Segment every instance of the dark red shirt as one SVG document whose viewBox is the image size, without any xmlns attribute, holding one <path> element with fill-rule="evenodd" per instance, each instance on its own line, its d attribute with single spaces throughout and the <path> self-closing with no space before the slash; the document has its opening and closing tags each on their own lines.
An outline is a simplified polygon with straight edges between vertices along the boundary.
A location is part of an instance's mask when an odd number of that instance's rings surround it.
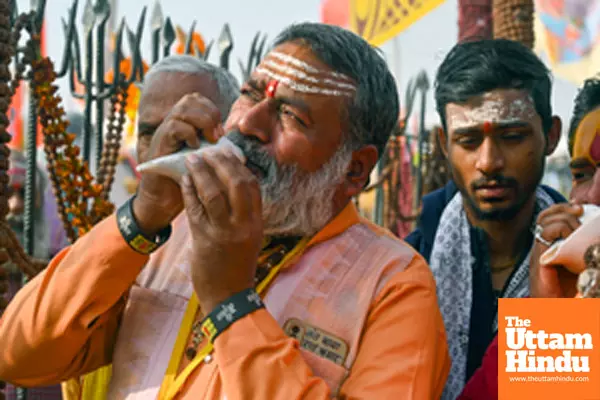
<svg viewBox="0 0 600 400">
<path fill-rule="evenodd" d="M 498 336 L 496 336 L 488 348 L 482 361 L 480 368 L 478 368 L 468 382 L 457 400 L 498 400 Z"/>
</svg>

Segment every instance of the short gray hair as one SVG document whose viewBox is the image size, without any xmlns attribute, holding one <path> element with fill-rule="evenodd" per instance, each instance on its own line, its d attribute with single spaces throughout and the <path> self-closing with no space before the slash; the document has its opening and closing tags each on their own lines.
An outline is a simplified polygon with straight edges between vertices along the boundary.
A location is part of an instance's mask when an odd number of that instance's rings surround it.
<svg viewBox="0 0 600 400">
<path fill-rule="evenodd" d="M 316 57 L 335 71 L 346 75 L 354 80 L 357 84 L 357 90 L 355 96 L 348 104 L 345 117 L 348 121 L 349 127 L 349 139 L 356 148 L 368 145 L 375 145 L 381 158 L 386 145 L 392 133 L 398 126 L 400 107 L 396 83 L 381 53 L 362 38 L 348 30 L 335 26 L 326 24 L 309 22 L 288 26 L 275 40 L 274 47 L 287 42 L 295 42 L 308 46 Z"/>
<path fill-rule="evenodd" d="M 197 57 L 189 55 L 172 55 L 162 59 L 152 66 L 146 74 L 144 80 L 148 81 L 155 75 L 159 73 L 165 72 L 202 75 L 207 74 L 214 80 L 217 86 L 218 94 L 218 100 L 216 105 L 221 113 L 222 121 L 226 120 L 232 105 L 236 101 L 239 96 L 240 87 L 238 82 L 234 76 L 227 70 L 217 66 Z"/>
</svg>

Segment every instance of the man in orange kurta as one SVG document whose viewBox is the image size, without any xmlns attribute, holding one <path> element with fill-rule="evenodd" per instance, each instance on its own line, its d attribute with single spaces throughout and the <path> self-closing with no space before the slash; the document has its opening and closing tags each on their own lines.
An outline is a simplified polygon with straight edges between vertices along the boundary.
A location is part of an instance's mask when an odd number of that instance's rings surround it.
<svg viewBox="0 0 600 400">
<path fill-rule="evenodd" d="M 443 323 L 438 309 L 433 278 L 424 260 L 404 243 L 360 217 L 351 200 L 363 188 L 396 123 L 399 106 L 395 83 L 380 54 L 353 33 L 331 26 L 307 23 L 289 27 L 279 36 L 274 47 L 243 86 L 224 126 L 227 136 L 244 151 L 245 163 L 228 151 L 214 151 L 211 156 L 190 157 L 180 186 L 169 178 L 145 174 L 135 197 L 68 249 L 59 254 L 44 273 L 32 280 L 7 308 L 0 326 L 0 379 L 26 386 L 60 382 L 112 364 L 112 375 L 109 380 L 95 379 L 94 391 L 84 390 L 82 398 L 137 399 L 281 399 L 298 398 L 439 399 L 450 367 Z M 173 153 L 184 144 L 198 146 L 198 132 L 214 140 L 222 130 L 218 110 L 204 96 L 185 96 L 157 128 L 150 146 L 150 159 Z M 169 237 L 169 225 L 185 206 L 189 223 L 189 239 L 181 239 L 181 252 L 161 261 L 161 268 L 177 268 L 181 263 L 189 268 L 191 294 L 133 284 L 155 248 Z"/>
</svg>

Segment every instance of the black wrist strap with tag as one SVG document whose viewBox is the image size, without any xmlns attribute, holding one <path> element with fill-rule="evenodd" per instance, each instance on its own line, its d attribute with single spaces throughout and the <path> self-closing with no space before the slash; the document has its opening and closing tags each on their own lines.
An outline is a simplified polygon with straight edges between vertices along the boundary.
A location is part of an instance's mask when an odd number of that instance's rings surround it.
<svg viewBox="0 0 600 400">
<path fill-rule="evenodd" d="M 149 237 L 142 232 L 133 214 L 133 202 L 135 195 L 117 209 L 117 223 L 120 233 L 131 248 L 137 252 L 144 255 L 148 255 L 156 250 L 169 239 L 173 229 L 170 225 L 160 231 L 153 237 Z"/>
<path fill-rule="evenodd" d="M 254 289 L 247 289 L 232 296 L 220 304 L 206 317 L 202 323 L 202 333 L 208 338 L 211 343 L 224 331 L 238 320 L 249 314 L 265 307 L 259 295 Z"/>
</svg>

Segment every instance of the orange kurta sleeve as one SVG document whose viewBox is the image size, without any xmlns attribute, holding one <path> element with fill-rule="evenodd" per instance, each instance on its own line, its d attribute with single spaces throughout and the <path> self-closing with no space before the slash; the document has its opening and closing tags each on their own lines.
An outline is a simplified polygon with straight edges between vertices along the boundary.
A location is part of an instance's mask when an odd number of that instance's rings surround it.
<svg viewBox="0 0 600 400">
<path fill-rule="evenodd" d="M 380 399 L 431 400 L 440 398 L 450 367 L 450 360 L 447 347 L 443 321 L 438 308 L 433 278 L 425 262 L 419 257 L 415 257 L 407 269 L 394 275 L 386 284 L 372 304 L 356 359 L 348 377 L 341 387 L 339 399 Z M 215 355 L 223 385 L 223 390 L 229 400 L 240 400 L 250 398 L 279 400 L 295 398 L 329 399 L 331 395 L 325 382 L 314 375 L 303 359 L 296 340 L 288 337 L 267 310 L 260 310 L 239 320 L 219 336 L 215 342 Z"/>
<path fill-rule="evenodd" d="M 118 229 L 115 214 L 100 223 L 73 245 L 59 253 L 44 271 L 22 288 L 11 302 L 0 320 L 0 380 L 27 387 L 58 383 L 93 370 L 110 362 L 119 319 L 125 302 L 124 297 L 148 258 L 132 250 L 123 239 Z"/>
</svg>

